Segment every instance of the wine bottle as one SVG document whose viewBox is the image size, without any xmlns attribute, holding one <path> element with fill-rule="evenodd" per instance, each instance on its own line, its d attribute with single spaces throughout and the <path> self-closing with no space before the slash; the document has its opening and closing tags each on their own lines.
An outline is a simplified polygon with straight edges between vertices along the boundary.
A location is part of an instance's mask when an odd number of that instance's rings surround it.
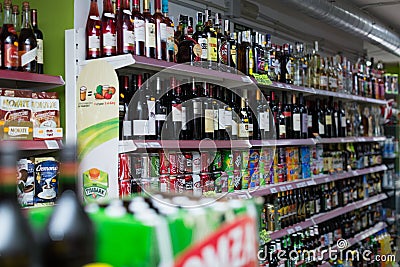
<svg viewBox="0 0 400 267">
<path fill-rule="evenodd" d="M 182 107 L 181 92 L 181 88 L 177 81 L 175 77 L 171 77 L 170 80 L 170 88 L 172 88 L 171 105 L 171 110 L 172 116 L 170 132 L 172 139 L 179 140 L 182 128 Z"/>
<path fill-rule="evenodd" d="M 325 116 L 324 111 L 321 106 L 320 103 L 320 99 L 317 99 L 316 102 L 316 108 L 313 119 L 313 128 L 314 128 L 313 132 L 320 136 L 322 138 L 326 137 L 325 136 Z"/>
<path fill-rule="evenodd" d="M 153 14 L 155 24 L 156 48 L 156 58 L 160 60 L 166 60 L 167 58 L 167 30 L 164 16 L 161 12 L 161 0 L 155 0 L 155 11 L 154 16 Z"/>
<path fill-rule="evenodd" d="M 4 21 L 1 32 L 0 36 L 1 46 L 1 65 L 3 69 L 14 70 L 18 70 L 19 63 L 18 50 L 18 37 L 14 27 L 11 20 L 11 7 L 10 3 L 6 3 L 4 7 Z"/>
<path fill-rule="evenodd" d="M 131 21 L 132 12 L 130 9 L 130 0 L 121 0 L 119 1 L 124 1 L 122 7 L 122 23 L 120 33 L 117 33 L 122 35 L 121 39 L 118 34 L 117 37 L 120 38 L 116 40 L 118 45 L 118 41 L 122 43 L 122 48 L 120 44 L 118 49 L 120 54 L 134 54 L 135 43 L 134 26 L 132 19 Z"/>
<path fill-rule="evenodd" d="M 325 125 L 325 134 L 326 138 L 330 138 L 334 136 L 332 136 L 333 130 L 332 112 L 332 111 L 329 104 L 328 104 L 326 100 L 324 100 L 324 107 Z"/>
<path fill-rule="evenodd" d="M 75 146 L 67 145 L 63 149 L 61 154 L 60 173 L 60 187 L 59 191 L 61 196 L 45 228 L 42 240 L 42 259 L 44 267 L 57 266 L 64 267 L 81 266 L 94 262 L 95 239 L 94 228 L 91 221 L 81 205 L 75 192 L 77 191 L 76 183 L 78 166 Z"/>
<path fill-rule="evenodd" d="M 21 29 L 21 20 L 19 18 L 19 10 L 18 5 L 12 5 L 12 22 L 16 31 L 17 35 L 19 36 Z M 22 18 L 23 20 L 23 17 Z"/>
<path fill-rule="evenodd" d="M 304 100 L 303 95 L 301 92 L 299 95 L 299 109 L 301 116 L 301 137 L 302 139 L 306 139 L 308 136 L 308 125 L 309 125 L 308 121 L 309 115 L 308 117 L 308 112 L 307 108 L 304 104 Z"/>
<path fill-rule="evenodd" d="M 204 118 L 202 125 L 203 125 L 204 133 L 204 138 L 214 139 L 214 111 L 212 105 L 212 101 L 210 84 L 207 84 L 205 81 L 203 84 L 203 88 L 204 92 L 203 95 L 206 99 L 203 102 L 203 111 L 204 113 L 202 117 Z"/>
<path fill-rule="evenodd" d="M 286 92 L 283 92 L 282 95 L 283 99 L 282 110 L 282 114 L 284 117 L 286 132 L 286 137 L 284 138 L 288 139 L 292 138 L 293 134 L 292 112 L 290 97 L 288 100 Z"/>
<path fill-rule="evenodd" d="M 238 139 L 243 140 L 248 140 L 249 138 L 249 122 L 248 113 L 246 109 L 246 99 L 243 97 L 242 96 L 241 102 L 241 106 L 239 115 L 238 134 Z"/>
<path fill-rule="evenodd" d="M 162 0 L 162 12 L 164 16 L 164 22 L 166 26 L 166 60 L 169 62 L 175 62 L 175 52 L 174 31 L 174 24 L 172 20 L 168 17 L 168 0 Z"/>
<path fill-rule="evenodd" d="M 191 116 L 188 118 L 190 127 L 188 128 L 191 130 L 192 134 L 193 140 L 201 140 L 203 131 L 202 126 L 202 102 L 200 98 L 199 100 L 199 94 L 198 89 L 196 85 L 196 81 L 194 77 L 192 78 L 191 89 L 191 111 Z"/>
<path fill-rule="evenodd" d="M 296 139 L 300 139 L 302 132 L 302 126 L 301 122 L 302 118 L 301 119 L 302 115 L 300 109 L 296 102 L 296 96 L 294 93 L 292 96 L 292 123 L 293 127 L 292 134 L 292 138 Z"/>
<path fill-rule="evenodd" d="M 346 117 L 345 110 L 344 110 L 342 105 L 342 101 L 339 101 L 338 108 L 338 137 L 346 137 Z"/>
<path fill-rule="evenodd" d="M 157 76 L 156 80 L 156 84 L 155 109 L 155 124 L 156 140 L 161 140 L 162 138 L 162 134 L 163 128 L 166 118 L 166 108 L 162 100 L 162 95 L 163 97 L 161 78 Z"/>
<path fill-rule="evenodd" d="M 102 25 L 102 35 L 100 41 L 102 49 L 102 55 L 103 57 L 114 56 L 116 55 L 116 33 L 115 16 L 111 2 L 111 0 L 104 0 L 103 4 Z"/>
<path fill-rule="evenodd" d="M 147 100 L 144 88 L 141 88 L 142 84 L 142 75 L 136 75 L 138 91 L 135 93 L 135 97 L 132 100 L 134 101 L 130 113 L 132 115 L 133 123 L 133 139 L 144 140 L 148 132 L 148 126 L 149 116 Z"/>
<path fill-rule="evenodd" d="M 131 18 L 133 19 L 134 27 L 135 52 L 135 55 L 140 56 L 145 56 L 145 32 L 146 34 L 145 28 L 145 24 L 143 15 L 140 11 L 140 1 L 138 0 L 133 0 L 132 14 Z"/>
<path fill-rule="evenodd" d="M 156 32 L 155 25 L 155 21 L 153 17 L 150 12 L 150 0 L 144 0 L 143 15 L 144 20 L 145 40 L 145 56 L 149 58 L 156 58 L 156 41 L 155 30 Z"/>
<path fill-rule="evenodd" d="M 204 31 L 204 26 L 203 19 L 204 17 L 202 12 L 197 12 L 197 19 L 196 30 L 194 34 L 193 35 L 193 39 L 197 41 L 201 48 L 201 52 L 200 61 L 205 62 L 207 61 L 207 45 L 208 47 L 207 40 L 207 36 L 205 32 Z"/>
<path fill-rule="evenodd" d="M 44 49 L 43 34 L 41 30 L 40 30 L 38 26 L 37 11 L 36 9 L 31 9 L 31 16 L 32 26 L 36 40 L 37 45 L 36 50 L 36 56 L 37 54 L 36 61 L 36 67 L 37 73 L 42 74 L 44 73 L 44 55 L 43 53 Z"/>
<path fill-rule="evenodd" d="M 90 9 L 87 21 L 86 28 L 86 59 L 92 59 L 101 57 L 102 52 L 101 51 L 101 45 L 100 41 L 102 33 L 102 24 L 100 18 L 98 7 L 97 0 L 91 0 Z"/>
<path fill-rule="evenodd" d="M 120 89 L 121 87 L 119 94 L 119 140 L 122 140 L 124 136 L 123 127 L 123 125 L 126 113 L 127 108 L 126 107 L 125 96 L 127 95 L 126 93 L 128 89 L 129 91 L 129 77 L 127 76 L 119 76 L 120 82 Z"/>
<path fill-rule="evenodd" d="M 223 100 L 225 112 L 224 113 L 224 121 L 225 129 L 224 136 L 224 140 L 230 140 L 232 135 L 232 125 L 233 113 L 233 109 L 230 105 L 231 100 L 230 99 L 230 90 L 227 88 L 223 88 Z"/>
<path fill-rule="evenodd" d="M 232 90 L 226 90 L 230 92 L 230 98 L 231 102 L 230 106 L 232 107 L 232 119 L 231 123 L 232 129 L 232 133 L 230 139 L 233 140 L 237 140 L 238 138 L 238 125 L 239 119 L 240 109 L 237 103 L 237 97 L 236 93 Z"/>
<path fill-rule="evenodd" d="M 287 137 L 287 133 L 285 116 L 283 114 L 282 104 L 283 103 L 279 102 L 277 108 L 277 123 L 278 139 L 286 139 Z"/>
<path fill-rule="evenodd" d="M 22 24 L 21 31 L 19 36 L 18 45 L 20 70 L 30 72 L 36 73 L 37 71 L 36 67 L 37 45 L 36 38 L 34 34 L 30 20 L 30 7 L 28 2 L 23 2 L 22 11 Z"/>
</svg>

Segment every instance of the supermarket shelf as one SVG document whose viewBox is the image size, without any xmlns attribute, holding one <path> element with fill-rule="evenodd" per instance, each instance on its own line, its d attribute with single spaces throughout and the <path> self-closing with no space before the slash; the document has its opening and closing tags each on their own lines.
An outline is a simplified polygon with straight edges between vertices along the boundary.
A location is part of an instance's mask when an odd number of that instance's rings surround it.
<svg viewBox="0 0 400 267">
<path fill-rule="evenodd" d="M 275 232 L 271 233 L 270 236 L 272 240 L 283 237 L 283 236 L 292 234 L 296 232 L 300 231 L 313 225 L 321 223 L 337 217 L 344 214 L 352 211 L 378 202 L 383 200 L 388 197 L 384 194 L 380 194 L 373 197 L 371 197 L 365 200 L 361 200 L 347 205 L 344 207 L 335 209 L 335 210 L 314 216 L 306 220 L 305 221 Z"/>
<path fill-rule="evenodd" d="M 334 138 L 321 138 L 316 140 L 316 141 L 314 142 L 323 144 L 332 143 L 351 143 L 370 142 L 376 142 L 385 141 L 387 137 L 383 136 L 378 136 L 380 137 L 354 137 Z"/>
<path fill-rule="evenodd" d="M 36 91 L 51 89 L 66 84 L 61 76 L 55 76 L 25 72 L 4 70 L 0 70 L 0 86 L 4 88 L 23 89 L 35 90 Z"/>
<path fill-rule="evenodd" d="M 18 149 L 23 151 L 36 150 L 57 150 L 62 149 L 63 145 L 61 140 L 31 140 L 27 141 L 21 140 L 19 141 L 1 141 L 0 144 L 3 144 L 10 143 L 17 147 Z"/>
</svg>

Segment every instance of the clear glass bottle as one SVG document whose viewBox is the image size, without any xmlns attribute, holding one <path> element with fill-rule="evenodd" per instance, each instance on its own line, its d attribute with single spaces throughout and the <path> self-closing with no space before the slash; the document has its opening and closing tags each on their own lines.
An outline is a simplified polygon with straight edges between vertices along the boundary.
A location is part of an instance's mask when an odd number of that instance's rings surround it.
<svg viewBox="0 0 400 267">
<path fill-rule="evenodd" d="M 101 45 L 102 49 L 102 55 L 103 57 L 114 56 L 116 55 L 116 31 L 115 16 L 111 0 L 104 0 L 103 4 L 102 25 L 102 36 L 100 40 Z"/>
<path fill-rule="evenodd" d="M 97 0 L 91 0 L 90 9 L 87 21 L 86 28 L 86 59 L 92 59 L 101 57 L 101 46 L 100 41 L 102 33 L 102 24 L 100 19 L 98 7 Z"/>
</svg>

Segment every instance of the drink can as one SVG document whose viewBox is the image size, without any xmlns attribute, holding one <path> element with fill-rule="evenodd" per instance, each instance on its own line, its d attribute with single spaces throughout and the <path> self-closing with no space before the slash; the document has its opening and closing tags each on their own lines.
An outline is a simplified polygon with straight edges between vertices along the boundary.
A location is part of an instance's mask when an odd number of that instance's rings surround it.
<svg viewBox="0 0 400 267">
<path fill-rule="evenodd" d="M 129 197 L 131 196 L 131 180 L 129 179 L 125 179 L 123 180 L 119 180 L 119 196 L 120 198 Z"/>
<path fill-rule="evenodd" d="M 161 175 L 165 174 L 169 174 L 169 162 L 166 155 L 164 151 L 160 151 L 159 153 L 160 167 L 159 171 Z"/>
<path fill-rule="evenodd" d="M 277 171 L 276 169 L 278 181 L 277 182 L 277 183 L 281 183 L 286 181 L 286 165 L 284 164 L 278 164 L 277 167 Z"/>
<path fill-rule="evenodd" d="M 193 194 L 193 178 L 191 174 L 187 174 L 184 176 L 185 182 L 185 191 L 189 193 L 189 194 Z"/>
<path fill-rule="evenodd" d="M 242 184 L 242 189 L 247 189 L 249 188 L 250 178 L 250 174 L 248 169 L 244 170 L 243 170 L 240 172 L 241 176 L 242 180 L 241 178 Z"/>
<path fill-rule="evenodd" d="M 133 170 L 135 170 L 133 174 L 132 172 L 133 177 L 138 179 L 142 178 L 142 161 L 140 156 L 138 155 L 133 155 L 132 158 L 132 162 Z"/>
<path fill-rule="evenodd" d="M 177 162 L 177 166 L 178 174 L 184 174 L 185 172 L 185 157 L 182 153 L 178 153 L 176 154 Z"/>
<path fill-rule="evenodd" d="M 202 189 L 203 194 L 204 192 L 208 192 L 209 191 L 208 188 L 210 176 L 209 173 L 200 173 L 200 181 Z"/>
<path fill-rule="evenodd" d="M 141 183 L 140 179 L 133 178 L 135 179 L 131 179 L 131 193 L 134 194 L 138 194 L 142 192 Z"/>
<path fill-rule="evenodd" d="M 277 155 L 278 157 L 277 160 L 278 158 L 277 164 L 282 164 L 286 163 L 286 148 L 282 147 L 280 147 L 279 146 L 278 151 Z"/>
<path fill-rule="evenodd" d="M 159 179 L 158 177 L 151 177 L 149 178 L 150 184 L 150 190 L 153 192 L 159 192 L 159 186 L 160 188 Z"/>
<path fill-rule="evenodd" d="M 242 151 L 242 156 L 241 154 L 242 159 L 241 166 L 241 170 L 244 170 L 248 168 L 249 166 L 249 157 L 250 155 L 248 150 L 244 151 Z"/>
<path fill-rule="evenodd" d="M 169 175 L 160 175 L 159 180 L 160 188 L 160 192 L 168 192 L 169 190 Z"/>
<path fill-rule="evenodd" d="M 224 150 L 222 153 L 222 170 L 225 171 L 233 171 L 233 155 L 231 151 L 229 150 Z"/>
<path fill-rule="evenodd" d="M 259 169 L 257 168 L 251 168 L 249 172 L 250 172 L 250 183 L 249 188 L 253 189 L 254 188 L 259 186 L 260 184 Z"/>
<path fill-rule="evenodd" d="M 153 153 L 149 155 L 150 159 L 150 176 L 153 177 L 158 177 L 160 174 L 160 158 L 158 154 L 154 153 Z"/>
<path fill-rule="evenodd" d="M 291 164 L 291 165 L 295 164 L 295 165 L 299 164 L 300 159 L 299 155 L 299 151 L 298 147 L 287 147 L 286 150 L 286 164 Z"/>
<path fill-rule="evenodd" d="M 192 155 L 192 173 L 197 173 L 197 174 L 201 172 L 201 160 L 200 153 L 198 152 L 193 152 Z"/>
<path fill-rule="evenodd" d="M 141 158 L 142 168 L 142 172 L 141 177 L 144 178 L 148 178 L 150 177 L 149 164 L 149 158 L 146 156 L 142 156 Z"/>
<path fill-rule="evenodd" d="M 241 151 L 233 151 L 233 166 L 234 170 L 241 170 L 242 156 Z"/>
<path fill-rule="evenodd" d="M 192 174 L 193 186 L 193 195 L 196 196 L 202 196 L 203 191 L 201 182 L 200 175 L 198 174 Z"/>
<path fill-rule="evenodd" d="M 257 149 L 252 149 L 250 150 L 249 159 L 249 168 L 258 168 L 259 166 L 260 155 L 260 151 Z"/>
<path fill-rule="evenodd" d="M 221 172 L 221 178 L 220 176 L 221 184 L 221 192 L 224 193 L 228 192 L 228 176 L 227 172 Z"/>
<path fill-rule="evenodd" d="M 184 173 L 192 173 L 193 171 L 193 156 L 191 152 L 184 152 L 183 154 L 185 161 Z"/>
<path fill-rule="evenodd" d="M 169 161 L 169 165 L 170 175 L 176 175 L 178 174 L 177 163 L 177 154 L 175 153 L 170 152 L 168 156 Z"/>
<path fill-rule="evenodd" d="M 241 190 L 242 188 L 242 180 L 241 171 L 237 170 L 236 169 L 233 173 L 233 180 L 234 190 Z"/>
<path fill-rule="evenodd" d="M 119 154 L 118 157 L 118 176 L 119 180 L 123 180 L 130 179 L 130 159 L 128 155 L 126 154 Z"/>
<path fill-rule="evenodd" d="M 169 192 L 174 193 L 178 192 L 177 191 L 177 186 L 176 188 L 177 180 L 177 176 L 173 175 L 172 175 L 170 176 L 169 177 Z"/>
<path fill-rule="evenodd" d="M 176 189 L 177 193 L 184 193 L 185 189 L 185 176 L 183 175 L 178 175 L 176 178 Z"/>
<path fill-rule="evenodd" d="M 212 170 L 215 171 L 220 171 L 222 168 L 222 156 L 220 151 L 215 151 L 214 158 L 212 164 Z"/>
<path fill-rule="evenodd" d="M 228 186 L 228 188 L 227 189 L 229 193 L 234 192 L 235 187 L 234 184 L 234 175 L 232 171 L 228 171 L 227 174 L 228 182 L 227 180 Z"/>
<path fill-rule="evenodd" d="M 211 160 L 209 156 L 209 153 L 207 152 L 201 152 L 201 172 L 206 173 L 208 173 L 210 169 L 211 162 L 210 162 Z"/>
<path fill-rule="evenodd" d="M 214 191 L 217 193 L 221 193 L 222 191 L 221 176 L 221 172 L 219 171 L 212 173 L 212 179 L 214 182 Z"/>
<path fill-rule="evenodd" d="M 270 184 L 274 184 L 277 183 L 278 180 L 277 175 L 275 180 L 275 174 L 276 174 L 275 170 L 277 169 L 276 165 L 272 164 L 274 165 L 271 165 L 269 172 L 269 174 Z"/>
</svg>

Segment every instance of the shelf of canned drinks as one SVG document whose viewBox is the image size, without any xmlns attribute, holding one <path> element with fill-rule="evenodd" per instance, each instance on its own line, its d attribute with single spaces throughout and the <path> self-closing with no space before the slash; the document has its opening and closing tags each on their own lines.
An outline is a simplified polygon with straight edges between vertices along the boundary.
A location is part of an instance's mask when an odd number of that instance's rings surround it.
<svg viewBox="0 0 400 267">
<path fill-rule="evenodd" d="M 355 235 L 354 237 L 347 240 L 347 247 L 345 248 L 350 248 L 350 247 L 367 238 L 371 236 L 386 228 L 387 224 L 383 222 L 380 222 L 374 226 L 360 233 Z M 326 262 L 321 265 L 318 266 L 322 267 L 329 267 L 332 265 L 328 262 Z M 334 251 L 340 251 L 337 246 L 338 245 L 334 245 L 331 250 Z M 329 253 L 326 253 L 324 259 L 325 261 L 329 259 Z M 338 253 L 332 253 L 331 257 L 332 256 L 334 256 Z"/>
<path fill-rule="evenodd" d="M 381 201 L 387 199 L 387 195 L 383 193 L 378 195 L 346 205 L 345 207 L 338 208 L 332 211 L 327 212 L 322 214 L 316 215 L 304 221 L 291 226 L 284 229 L 273 232 L 270 235 L 271 239 L 274 240 L 282 237 L 288 235 L 295 233 L 314 225 L 319 224 L 347 213 L 352 211 Z"/>
<path fill-rule="evenodd" d="M 80 68 L 84 67 L 88 63 L 95 60 L 105 60 L 114 66 L 115 69 L 126 67 L 131 67 L 137 69 L 144 69 L 152 71 L 161 71 L 167 74 L 181 75 L 193 77 L 210 82 L 214 81 L 223 84 L 226 88 L 231 88 L 256 85 L 262 88 L 265 88 L 277 90 L 296 91 L 311 95 L 316 95 L 331 96 L 351 101 L 365 102 L 384 105 L 388 102 L 385 100 L 369 98 L 350 94 L 341 93 L 298 86 L 277 82 L 273 82 L 269 85 L 261 84 L 254 79 L 242 74 L 236 74 L 234 69 L 230 72 L 224 70 L 220 70 L 200 67 L 200 63 L 194 63 L 194 65 L 173 63 L 141 56 L 123 55 L 91 60 L 84 60 L 80 62 Z"/>
<path fill-rule="evenodd" d="M 303 146 L 320 144 L 339 143 L 349 143 L 372 142 L 376 142 L 385 141 L 387 137 L 382 136 L 378 137 L 354 137 L 332 138 L 293 139 L 271 140 L 124 140 L 119 142 L 119 153 L 126 153 L 143 149 L 198 149 L 203 150 L 219 148 L 224 149 L 247 149 L 253 147 L 263 147 L 286 146 Z"/>
<path fill-rule="evenodd" d="M 364 175 L 368 174 L 387 170 L 386 165 L 381 165 L 362 169 L 349 171 L 340 173 L 336 173 L 327 175 L 321 175 L 316 177 L 280 183 L 276 184 L 268 185 L 264 187 L 259 187 L 255 189 L 244 190 L 236 191 L 232 193 L 229 193 L 228 197 L 233 198 L 243 198 L 253 196 L 263 196 L 300 188 L 316 185 L 327 183 L 333 181 Z"/>
</svg>

